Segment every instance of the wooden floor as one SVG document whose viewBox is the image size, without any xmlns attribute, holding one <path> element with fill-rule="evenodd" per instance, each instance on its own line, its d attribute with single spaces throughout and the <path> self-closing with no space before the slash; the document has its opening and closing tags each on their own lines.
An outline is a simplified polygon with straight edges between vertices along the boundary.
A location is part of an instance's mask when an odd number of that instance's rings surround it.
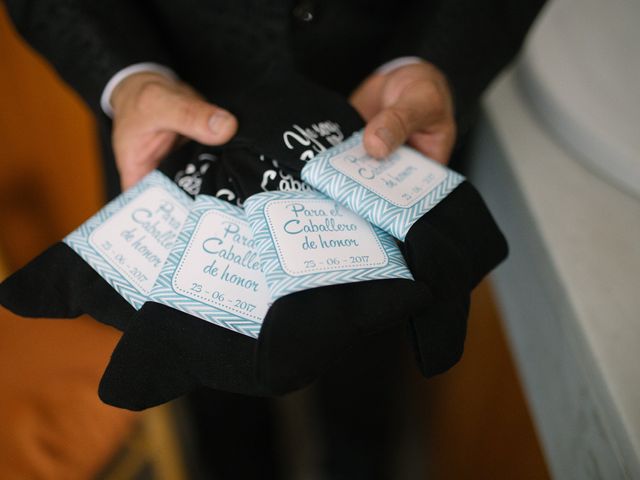
<svg viewBox="0 0 640 480">
<path fill-rule="evenodd" d="M 100 206 L 103 198 L 91 117 L 73 93 L 61 84 L 44 62 L 19 40 L 9 25 L 0 3 L 0 177 L 0 242 L 1 270 L 12 271 L 77 226 Z M 65 478 L 84 478 L 111 457 L 132 421 L 129 415 L 101 405 L 94 396 L 100 372 L 117 337 L 115 333 L 87 319 L 81 320 L 75 329 L 67 322 L 58 327 L 38 321 L 27 324 L 4 311 L 0 317 L 0 337 L 8 341 L 12 338 L 13 348 L 0 348 L 0 363 L 6 366 L 0 373 L 0 397 L 5 400 L 0 410 L 8 419 L 0 432 L 0 444 L 19 449 L 20 468 L 32 468 L 31 475 L 20 469 L 22 477 L 56 478 L 61 464 L 50 464 L 52 456 L 77 462 L 78 470 Z M 448 374 L 429 382 L 416 382 L 425 416 L 424 426 L 428 439 L 424 456 L 429 479 L 547 479 L 548 475 L 488 285 L 484 283 L 475 293 L 466 352 L 463 362 Z M 64 378 L 51 370 L 56 364 L 54 359 L 73 353 L 70 361 L 57 361 L 83 394 L 73 400 L 64 395 L 40 395 L 42 378 Z M 85 421 L 92 416 L 103 421 L 102 435 L 82 436 L 70 429 L 56 440 L 46 428 L 72 426 L 76 414 L 78 421 Z M 71 327 L 90 348 L 66 349 L 63 343 L 53 345 L 57 336 L 62 339 Z M 8 469 L 5 452 L 0 452 L 0 478 L 15 478 Z M 29 416 L 23 399 L 15 395 L 32 394 L 33 417 Z M 69 409 L 55 406 L 61 397 L 74 407 Z M 47 363 L 50 370 L 34 371 L 36 365 Z M 56 421 L 56 411 L 67 415 L 62 423 Z M 37 422 L 44 411 L 49 422 Z M 53 402 L 42 408 L 33 402 Z M 25 443 L 18 444 L 12 440 L 17 436 Z M 81 358 L 84 354 L 90 355 L 91 361 Z M 43 329 L 30 331 L 41 324 Z"/>
</svg>

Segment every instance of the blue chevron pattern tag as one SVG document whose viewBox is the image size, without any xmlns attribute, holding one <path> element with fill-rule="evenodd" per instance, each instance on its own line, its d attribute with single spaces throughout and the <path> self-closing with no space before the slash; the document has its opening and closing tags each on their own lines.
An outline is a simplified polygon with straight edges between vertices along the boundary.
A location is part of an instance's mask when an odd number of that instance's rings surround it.
<svg viewBox="0 0 640 480">
<path fill-rule="evenodd" d="M 317 155 L 305 165 L 302 171 L 302 177 L 306 182 L 365 218 L 400 240 L 404 240 L 409 230 L 414 223 L 444 198 L 464 180 L 463 176 L 441 165 L 407 146 L 402 146 L 387 158 L 381 160 L 375 159 L 367 155 L 362 144 L 362 132 L 358 132 L 341 144 Z"/>
<path fill-rule="evenodd" d="M 398 278 L 413 279 L 393 238 L 335 201 L 316 191 L 296 192 L 275 191 L 256 194 L 245 201 L 245 208 L 267 280 L 272 300 L 294 292 L 327 285 L 357 282 L 368 280 Z"/>
<path fill-rule="evenodd" d="M 151 292 L 152 300 L 237 332 L 256 338 L 259 333 L 263 319 L 270 305 L 267 285 L 254 244 L 253 235 L 242 209 L 214 197 L 201 195 L 195 201 L 183 228 Z"/>
<path fill-rule="evenodd" d="M 138 309 L 147 301 L 154 283 L 182 227 L 193 200 L 163 174 L 158 171 L 153 171 L 133 187 L 117 197 L 63 240 L 68 245 L 135 308 Z"/>
</svg>

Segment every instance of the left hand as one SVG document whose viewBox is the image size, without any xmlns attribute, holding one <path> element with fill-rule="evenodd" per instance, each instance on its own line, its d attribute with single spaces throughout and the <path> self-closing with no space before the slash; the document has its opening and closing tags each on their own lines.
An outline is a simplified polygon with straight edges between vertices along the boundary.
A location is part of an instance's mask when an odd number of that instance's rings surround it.
<svg viewBox="0 0 640 480">
<path fill-rule="evenodd" d="M 386 157 L 398 147 L 406 142 L 419 151 L 442 164 L 448 163 L 455 141 L 456 133 L 452 96 L 445 76 L 438 68 L 426 61 L 398 68 L 386 74 L 374 73 L 362 82 L 350 97 L 350 101 L 367 122 L 363 141 L 367 153 L 376 158 Z"/>
</svg>

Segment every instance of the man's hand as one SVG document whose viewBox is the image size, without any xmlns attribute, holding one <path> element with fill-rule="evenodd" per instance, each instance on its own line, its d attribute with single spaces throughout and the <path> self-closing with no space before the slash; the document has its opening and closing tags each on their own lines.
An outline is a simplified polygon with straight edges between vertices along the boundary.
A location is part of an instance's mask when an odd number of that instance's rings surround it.
<svg viewBox="0 0 640 480">
<path fill-rule="evenodd" d="M 372 74 L 352 93 L 350 101 L 367 122 L 364 134 L 364 145 L 367 152 L 373 157 L 382 158 L 388 155 L 399 146 L 406 142 L 424 154 L 443 164 L 448 162 L 455 141 L 456 133 L 452 97 L 446 78 L 436 67 L 426 62 L 422 62 L 401 67 L 386 74 Z"/>
<path fill-rule="evenodd" d="M 220 145 L 230 140 L 237 130 L 237 122 L 234 116 L 225 110 L 207 102 L 186 84 L 167 78 L 161 74 L 146 72 L 132 75 L 123 80 L 116 88 L 111 97 L 111 103 L 113 107 L 113 129 L 112 142 L 123 189 L 129 188 L 157 166 L 160 161 L 183 136 L 208 145 Z"/>
</svg>

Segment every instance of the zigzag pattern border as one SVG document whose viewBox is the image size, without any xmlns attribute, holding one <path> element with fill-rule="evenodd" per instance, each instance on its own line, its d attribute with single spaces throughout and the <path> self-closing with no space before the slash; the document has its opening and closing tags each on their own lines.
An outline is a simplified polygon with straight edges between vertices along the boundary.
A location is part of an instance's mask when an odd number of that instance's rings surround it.
<svg viewBox="0 0 640 480">
<path fill-rule="evenodd" d="M 218 209 L 231 216 L 244 216 L 244 211 L 240 208 L 211 196 L 201 195 L 196 198 L 183 227 L 152 289 L 150 296 L 152 300 L 219 326 L 235 331 L 253 338 L 258 338 L 262 323 L 242 317 L 180 294 L 173 287 L 173 278 L 177 268 L 181 262 L 188 244 L 203 214 L 214 208 Z"/>
<path fill-rule="evenodd" d="M 294 292 L 328 285 L 357 282 L 366 280 L 400 278 L 413 279 L 394 239 L 380 228 L 373 226 L 374 231 L 388 258 L 387 266 L 355 269 L 347 267 L 343 270 L 335 270 L 328 272 L 319 272 L 293 277 L 286 273 L 282 265 L 269 228 L 265 213 L 265 209 L 268 203 L 274 200 L 293 199 L 330 199 L 321 193 L 316 191 L 295 192 L 273 191 L 254 195 L 246 200 L 244 207 L 252 229 L 257 250 L 260 256 L 271 295 L 272 300 Z"/>
<path fill-rule="evenodd" d="M 88 240 L 92 232 L 117 212 L 149 188 L 154 187 L 160 187 L 164 189 L 186 208 L 190 208 L 193 200 L 161 172 L 154 170 L 133 187 L 119 195 L 62 240 L 68 245 L 122 296 L 137 310 L 150 298 L 131 283 L 89 244 Z"/>
<path fill-rule="evenodd" d="M 327 195 L 360 215 L 375 225 L 402 241 L 414 223 L 442 200 L 461 183 L 465 180 L 464 176 L 448 169 L 446 178 L 419 201 L 410 207 L 404 208 L 391 203 L 333 167 L 328 160 L 352 148 L 361 142 L 362 136 L 362 131 L 355 133 L 346 141 L 330 149 L 320 153 L 306 164 L 301 173 L 303 180 Z"/>
</svg>

